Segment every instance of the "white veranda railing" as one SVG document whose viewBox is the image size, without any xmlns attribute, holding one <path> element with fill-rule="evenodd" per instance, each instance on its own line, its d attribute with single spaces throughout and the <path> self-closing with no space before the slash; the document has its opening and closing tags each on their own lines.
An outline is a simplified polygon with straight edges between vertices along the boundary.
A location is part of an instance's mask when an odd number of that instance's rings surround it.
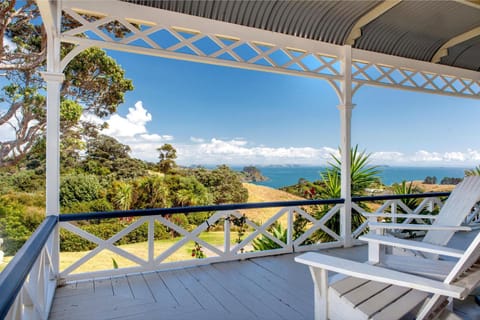
<svg viewBox="0 0 480 320">
<path fill-rule="evenodd" d="M 210 212 L 217 208 L 204 222 L 197 226 L 186 226 L 180 223 L 174 218 L 175 214 L 166 214 L 159 211 L 150 213 L 151 215 L 140 216 L 131 222 L 126 224 L 119 219 L 118 223 L 124 223 L 124 229 L 113 235 L 105 238 L 89 233 L 73 221 L 60 222 L 61 228 L 92 243 L 95 248 L 78 258 L 78 254 L 62 253 L 61 258 L 63 269 L 60 273 L 61 279 L 72 280 L 189 266 L 225 261 L 327 248 L 342 247 L 345 241 L 339 231 L 340 217 L 343 199 L 326 204 L 305 204 L 281 207 L 267 217 L 265 222 L 256 222 L 256 212 L 249 212 L 253 207 L 242 205 L 224 210 L 219 206 L 208 207 Z M 379 201 L 371 197 L 368 205 L 360 205 L 361 201 L 353 204 L 354 223 L 348 236 L 354 239 L 354 244 L 362 243 L 356 238 L 368 231 L 368 220 L 365 216 L 376 222 L 380 219 L 375 216 L 388 214 L 391 222 L 410 224 L 414 219 L 417 224 L 430 224 L 429 219 L 422 219 L 421 214 L 436 212 L 442 207 L 442 200 L 438 197 L 426 197 L 412 209 L 399 198 Z M 147 241 L 133 245 L 118 245 L 119 241 L 140 227 L 148 229 Z M 171 235 L 169 239 L 159 239 L 156 234 L 158 224 Z M 104 261 L 104 269 L 99 270 L 95 260 Z M 202 259 L 195 255 L 195 247 L 202 251 Z M 262 204 L 260 209 L 271 211 L 273 206 L 268 209 L 268 204 Z M 478 210 L 472 213 L 471 220 L 478 219 Z M 189 214 L 189 208 L 181 208 L 179 212 Z M 263 247 L 258 245 L 259 240 L 269 245 Z M 412 218 L 404 217 L 411 214 Z"/>
</svg>

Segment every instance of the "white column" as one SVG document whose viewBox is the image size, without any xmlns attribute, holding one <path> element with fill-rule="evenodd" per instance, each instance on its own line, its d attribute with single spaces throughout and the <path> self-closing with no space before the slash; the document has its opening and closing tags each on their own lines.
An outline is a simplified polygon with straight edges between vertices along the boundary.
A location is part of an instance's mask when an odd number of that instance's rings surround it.
<svg viewBox="0 0 480 320">
<path fill-rule="evenodd" d="M 42 76 L 47 82 L 47 108 L 46 143 L 46 215 L 59 215 L 60 210 L 59 199 L 60 173 L 60 90 L 64 77 L 64 73 L 44 72 L 43 71 Z"/>
<path fill-rule="evenodd" d="M 64 76 L 61 70 L 61 45 L 60 38 L 61 10 L 62 0 L 36 0 L 40 10 L 43 22 L 47 35 L 47 71 L 42 73 L 42 76 L 47 83 L 47 100 L 46 147 L 46 216 L 54 215 L 58 216 L 60 212 L 59 192 L 60 182 L 60 91 Z M 57 224 L 51 239 L 47 244 L 50 252 L 55 277 L 59 272 L 59 228 Z"/>
<path fill-rule="evenodd" d="M 344 205 L 340 211 L 340 218 L 341 216 L 340 225 L 341 235 L 344 240 L 344 246 L 349 248 L 352 244 L 351 233 L 351 207 L 352 209 L 351 200 L 351 159 L 350 155 L 351 143 L 351 116 L 354 105 L 339 105 L 341 124 L 341 141 L 340 145 L 341 153 L 341 198 L 345 199 Z"/>
<path fill-rule="evenodd" d="M 346 201 L 340 212 L 340 229 L 341 235 L 344 241 L 344 247 L 348 247 L 352 246 L 351 227 L 351 170 L 351 159 L 350 155 L 351 145 L 351 118 L 354 105 L 352 102 L 352 86 L 351 67 L 352 63 L 351 58 L 351 46 L 346 45 L 344 48 L 344 57 L 342 66 L 344 78 L 342 82 L 341 103 L 338 107 L 340 112 L 341 128 L 341 139 L 340 143 L 341 155 L 341 197 Z"/>
</svg>

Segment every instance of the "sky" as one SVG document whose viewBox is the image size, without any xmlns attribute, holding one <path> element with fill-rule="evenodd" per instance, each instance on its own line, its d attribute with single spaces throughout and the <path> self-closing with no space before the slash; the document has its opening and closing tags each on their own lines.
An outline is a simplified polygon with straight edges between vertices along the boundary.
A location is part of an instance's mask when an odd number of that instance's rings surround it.
<svg viewBox="0 0 480 320">
<path fill-rule="evenodd" d="M 159 157 L 155 149 L 165 143 L 170 143 L 177 149 L 178 163 L 182 165 L 211 165 L 225 163 L 231 165 L 324 165 L 337 152 L 340 141 L 340 122 L 337 97 L 330 85 L 324 80 L 224 67 L 113 51 L 108 52 L 126 71 L 126 77 L 132 79 L 136 89 L 126 94 L 125 101 L 118 109 L 118 113 L 108 118 L 109 128 L 104 132 L 131 146 L 132 156 L 155 162 Z M 372 162 L 376 164 L 404 166 L 449 166 L 470 167 L 480 164 L 480 135 L 477 128 L 480 117 L 480 102 L 475 100 L 375 87 L 364 86 L 358 90 L 353 99 L 355 105 L 352 118 L 352 144 L 372 154 Z"/>
<path fill-rule="evenodd" d="M 133 91 L 126 93 L 125 102 L 118 107 L 118 112 L 105 119 L 99 119 L 87 114 L 83 117 L 92 121 L 106 121 L 110 127 L 103 132 L 130 146 L 132 157 L 158 162 L 157 148 L 168 142 L 177 149 L 177 163 L 184 165 L 285 165 L 289 164 L 308 165 L 324 165 L 336 154 L 340 143 L 340 122 L 337 97 L 332 88 L 325 80 L 247 70 L 112 51 L 107 52 L 125 69 L 127 78 L 132 79 L 135 87 Z M 469 168 L 480 164 L 480 141 L 479 137 L 480 101 L 470 99 L 367 86 L 362 86 L 352 99 L 355 104 L 352 119 L 352 144 L 372 154 L 372 164 L 399 166 L 449 166 Z M 0 142 L 12 137 L 12 130 L 7 124 L 0 127 Z"/>
</svg>

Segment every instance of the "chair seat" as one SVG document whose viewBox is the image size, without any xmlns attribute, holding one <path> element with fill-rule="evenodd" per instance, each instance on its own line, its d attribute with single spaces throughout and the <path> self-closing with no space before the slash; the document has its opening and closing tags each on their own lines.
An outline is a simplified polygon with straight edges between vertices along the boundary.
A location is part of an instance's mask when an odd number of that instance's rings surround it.
<svg viewBox="0 0 480 320">
<path fill-rule="evenodd" d="M 413 313 L 410 318 L 409 314 L 420 306 L 429 294 L 424 292 L 403 287 L 397 286 L 351 277 L 344 277 L 331 284 L 329 290 L 329 319 L 405 319 L 414 318 Z"/>
</svg>

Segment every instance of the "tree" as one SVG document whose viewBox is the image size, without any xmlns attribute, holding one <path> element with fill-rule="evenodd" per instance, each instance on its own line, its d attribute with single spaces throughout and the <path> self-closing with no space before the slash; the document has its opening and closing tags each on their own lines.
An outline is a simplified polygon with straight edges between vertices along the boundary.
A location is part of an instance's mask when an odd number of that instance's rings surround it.
<svg viewBox="0 0 480 320">
<path fill-rule="evenodd" d="M 96 159 L 104 161 L 112 161 L 123 158 L 129 158 L 130 147 L 121 143 L 114 138 L 106 135 L 99 135 L 94 138 L 89 139 L 87 143 L 87 159 Z"/>
<path fill-rule="evenodd" d="M 124 145 L 114 138 L 109 136 L 100 134 L 93 138 L 93 137 L 88 140 L 86 150 L 87 154 L 85 159 L 83 162 L 83 169 L 90 173 L 101 175 L 113 174 L 114 178 L 126 179 L 135 178 L 144 175 L 146 170 L 146 165 L 140 160 L 131 158 L 129 154 L 131 149 L 128 145 Z"/>
<path fill-rule="evenodd" d="M 0 143 L 0 165 L 4 166 L 17 163 L 22 160 L 37 141 L 44 136 L 46 120 L 45 100 L 44 93 L 45 83 L 38 73 L 45 66 L 46 52 L 46 34 L 39 18 L 39 11 L 34 1 L 29 0 L 20 3 L 14 0 L 5 0 L 0 5 L 0 71 L 7 82 L 0 92 L 0 105 L 6 112 L 0 114 L 0 126 L 7 125 L 13 129 L 15 137 Z M 131 80 L 125 79 L 125 71 L 102 50 L 97 48 L 91 48 L 84 51 L 71 61 L 64 71 L 65 79 L 61 90 L 63 123 L 61 127 L 62 147 L 67 150 L 63 159 L 68 159 L 68 155 L 82 147 L 79 134 L 95 135 L 100 126 L 78 120 L 78 106 L 84 112 L 103 117 L 115 112 L 118 105 L 123 102 L 125 92 L 134 89 Z M 74 46 L 66 44 L 62 48 L 62 56 L 66 55 Z M 67 26 L 69 19 L 64 19 Z"/>
<path fill-rule="evenodd" d="M 167 173 L 171 171 L 176 165 L 175 161 L 173 160 L 177 158 L 176 151 L 176 149 L 170 144 L 167 143 L 156 149 L 159 151 L 159 168 L 160 172 L 165 173 Z"/>
<path fill-rule="evenodd" d="M 231 170 L 227 165 L 222 165 L 213 170 L 209 170 L 202 168 L 192 170 L 194 176 L 207 188 L 213 196 L 213 201 L 215 204 L 238 203 L 245 203 L 248 199 L 248 190 L 243 187 L 240 173 Z"/>
</svg>

